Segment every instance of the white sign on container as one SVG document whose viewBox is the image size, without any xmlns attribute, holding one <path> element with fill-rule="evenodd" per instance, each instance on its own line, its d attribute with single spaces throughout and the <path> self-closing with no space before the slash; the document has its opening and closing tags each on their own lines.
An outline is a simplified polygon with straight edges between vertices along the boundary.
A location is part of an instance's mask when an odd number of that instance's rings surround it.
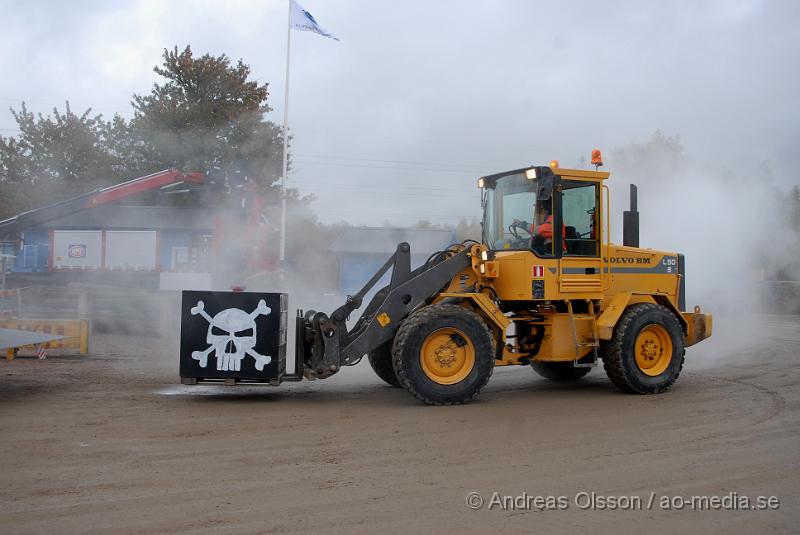
<svg viewBox="0 0 800 535">
<path fill-rule="evenodd" d="M 116 270 L 155 270 L 157 266 L 157 231 L 106 231 L 106 253 L 105 264 L 107 269 Z"/>
</svg>

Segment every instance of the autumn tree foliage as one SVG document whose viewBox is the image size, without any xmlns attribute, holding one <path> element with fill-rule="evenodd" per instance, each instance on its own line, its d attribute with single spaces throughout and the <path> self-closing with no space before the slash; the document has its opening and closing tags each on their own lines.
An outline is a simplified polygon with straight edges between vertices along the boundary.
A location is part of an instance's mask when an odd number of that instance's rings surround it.
<svg viewBox="0 0 800 535">
<path fill-rule="evenodd" d="M 280 177 L 283 141 L 281 128 L 264 117 L 272 110 L 268 104 L 268 84 L 261 84 L 250 79 L 250 68 L 240 60 L 234 65 L 225 54 L 214 56 L 206 54 L 196 58 L 188 45 L 184 50 L 163 51 L 163 64 L 153 69 L 164 81 L 154 85 L 148 95 L 133 95 L 134 118 L 131 122 L 134 151 L 138 150 L 142 160 L 157 168 L 169 165 L 187 169 L 218 169 L 225 173 L 243 173 L 265 188 L 271 188 Z"/>
<path fill-rule="evenodd" d="M 31 113 L 23 102 L 18 109 L 12 109 L 19 133 L 9 137 L 0 137 L 0 183 L 3 193 L 0 203 L 0 217 L 7 217 L 33 207 L 48 204 L 102 187 L 168 168 L 207 172 L 214 175 L 224 191 L 230 177 L 251 182 L 277 204 L 282 157 L 283 132 L 281 127 L 266 118 L 270 111 L 268 85 L 250 79 L 251 68 L 240 60 L 234 63 L 224 54 L 195 56 L 190 47 L 164 50 L 162 63 L 153 69 L 160 77 L 148 93 L 132 96 L 133 117 L 130 121 L 117 114 L 109 120 L 89 109 L 77 114 L 67 101 L 63 112 L 56 108 L 48 115 Z M 296 191 L 289 191 L 290 200 L 299 200 Z M 206 195 L 194 202 L 209 202 Z"/>
</svg>

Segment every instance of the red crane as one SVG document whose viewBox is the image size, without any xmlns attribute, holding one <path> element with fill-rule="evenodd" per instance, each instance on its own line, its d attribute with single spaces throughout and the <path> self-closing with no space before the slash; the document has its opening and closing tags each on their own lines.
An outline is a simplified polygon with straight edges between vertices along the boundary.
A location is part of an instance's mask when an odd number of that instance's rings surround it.
<svg viewBox="0 0 800 535">
<path fill-rule="evenodd" d="M 161 188 L 173 187 L 187 182 L 196 183 L 203 183 L 205 179 L 204 173 L 183 173 L 175 169 L 168 169 L 111 186 L 95 190 L 77 197 L 25 212 L 0 222 L 0 236 L 7 236 L 44 223 L 94 207 L 116 201 L 129 196 Z"/>
</svg>

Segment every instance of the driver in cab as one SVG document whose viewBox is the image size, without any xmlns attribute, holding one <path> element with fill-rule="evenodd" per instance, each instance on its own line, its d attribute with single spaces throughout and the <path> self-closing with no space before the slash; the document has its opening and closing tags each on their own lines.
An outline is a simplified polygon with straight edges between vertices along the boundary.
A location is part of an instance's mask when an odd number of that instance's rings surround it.
<svg viewBox="0 0 800 535">
<path fill-rule="evenodd" d="M 553 232 L 553 217 L 549 202 L 542 201 L 537 208 L 536 213 L 536 222 L 530 228 L 530 233 L 532 237 L 532 249 L 543 254 L 552 254 Z M 562 248 L 565 253 L 567 251 L 566 242 L 566 226 L 562 221 Z"/>
</svg>

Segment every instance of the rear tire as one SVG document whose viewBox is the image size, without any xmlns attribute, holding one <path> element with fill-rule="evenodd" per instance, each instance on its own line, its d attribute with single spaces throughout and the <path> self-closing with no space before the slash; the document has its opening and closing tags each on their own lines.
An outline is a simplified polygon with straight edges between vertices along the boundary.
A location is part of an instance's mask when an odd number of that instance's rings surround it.
<svg viewBox="0 0 800 535">
<path fill-rule="evenodd" d="M 588 374 L 593 369 L 586 367 L 574 367 L 572 362 L 543 362 L 535 361 L 531 363 L 532 369 L 539 375 L 550 380 L 557 382 L 571 382 L 576 381 Z"/>
<path fill-rule="evenodd" d="M 676 381 L 682 369 L 685 351 L 682 330 L 678 320 L 670 310 L 662 306 L 651 303 L 640 303 L 631 306 L 625 311 L 616 326 L 611 342 L 606 344 L 603 356 L 604 369 L 612 383 L 625 393 L 652 394 L 664 392 Z"/>
<path fill-rule="evenodd" d="M 372 368 L 378 377 L 388 384 L 394 387 L 401 387 L 394 370 L 392 360 L 392 341 L 390 340 L 368 354 L 368 360 Z"/>
<path fill-rule="evenodd" d="M 450 304 L 436 304 L 424 307 L 407 318 L 398 329 L 393 346 L 392 353 L 394 370 L 400 385 L 418 399 L 430 405 L 450 405 L 466 403 L 474 400 L 490 378 L 494 368 L 495 345 L 488 328 L 480 316 L 465 308 Z"/>
</svg>

